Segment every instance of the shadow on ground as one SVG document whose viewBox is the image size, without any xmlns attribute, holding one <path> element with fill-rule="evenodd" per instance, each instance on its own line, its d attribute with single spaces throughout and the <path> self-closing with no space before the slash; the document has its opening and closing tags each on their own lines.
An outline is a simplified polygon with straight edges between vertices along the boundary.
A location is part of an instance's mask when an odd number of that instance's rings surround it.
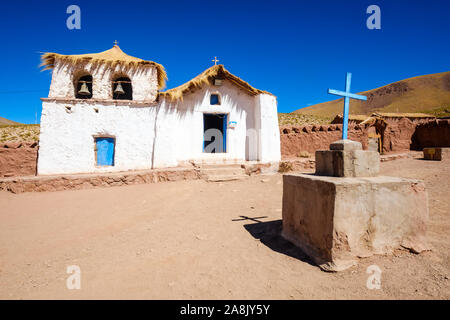
<svg viewBox="0 0 450 320">
<path fill-rule="evenodd" d="M 293 244 L 285 239 L 281 236 L 282 226 L 282 220 L 274 220 L 276 221 L 261 222 L 250 224 L 244 225 L 244 227 L 255 239 L 259 239 L 261 243 L 262 243 L 274 251 L 281 253 L 302 261 L 316 267 L 313 261 L 297 247 Z"/>
</svg>

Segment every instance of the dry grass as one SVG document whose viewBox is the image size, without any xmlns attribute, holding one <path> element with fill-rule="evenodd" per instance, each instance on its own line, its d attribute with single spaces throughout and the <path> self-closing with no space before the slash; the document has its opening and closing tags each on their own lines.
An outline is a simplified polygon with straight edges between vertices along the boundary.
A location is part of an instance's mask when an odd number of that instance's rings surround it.
<svg viewBox="0 0 450 320">
<path fill-rule="evenodd" d="M 333 118 L 329 117 L 322 117 L 310 115 L 297 114 L 291 113 L 278 113 L 278 117 L 279 123 L 280 126 L 299 125 L 322 124 L 329 124 Z"/>
<path fill-rule="evenodd" d="M 436 117 L 450 117 L 450 103 L 447 104 L 430 110 L 429 110 L 422 111 L 433 115 Z"/>
<path fill-rule="evenodd" d="M 39 140 L 40 125 L 7 125 L 5 126 L 0 126 L 0 143 L 9 142 L 26 142 L 24 141 L 31 142 L 31 141 L 36 142 Z"/>
<path fill-rule="evenodd" d="M 301 151 L 298 155 L 298 157 L 303 158 L 310 158 L 313 156 L 307 151 Z"/>
<path fill-rule="evenodd" d="M 293 171 L 293 167 L 292 163 L 284 161 L 283 161 L 279 163 L 279 168 L 278 172 L 280 173 L 284 173 L 288 172 Z"/>
</svg>

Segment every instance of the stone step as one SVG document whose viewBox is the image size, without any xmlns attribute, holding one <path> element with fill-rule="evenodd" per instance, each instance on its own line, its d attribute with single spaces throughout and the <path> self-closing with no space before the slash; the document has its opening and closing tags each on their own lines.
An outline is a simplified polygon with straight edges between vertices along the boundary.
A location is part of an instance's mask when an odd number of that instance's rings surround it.
<svg viewBox="0 0 450 320">
<path fill-rule="evenodd" d="M 206 181 L 211 182 L 221 182 L 232 181 L 243 180 L 247 178 L 248 176 L 241 174 L 243 175 L 208 175 L 205 179 Z"/>
<path fill-rule="evenodd" d="M 206 175 L 241 175 L 245 174 L 245 170 L 243 168 L 239 167 L 208 167 L 206 168 L 200 168 L 200 173 Z"/>
<path fill-rule="evenodd" d="M 242 168 L 242 165 L 244 164 L 236 163 L 231 163 L 217 164 L 207 163 L 209 164 L 201 163 L 195 163 L 195 167 L 196 166 L 201 169 L 221 168 Z"/>
</svg>

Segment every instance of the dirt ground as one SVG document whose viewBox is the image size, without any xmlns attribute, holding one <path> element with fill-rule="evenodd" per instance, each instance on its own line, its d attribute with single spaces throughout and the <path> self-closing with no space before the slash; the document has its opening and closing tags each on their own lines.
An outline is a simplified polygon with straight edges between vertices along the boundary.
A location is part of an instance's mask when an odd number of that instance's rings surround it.
<svg viewBox="0 0 450 320">
<path fill-rule="evenodd" d="M 281 174 L 252 177 L 244 181 L 213 183 L 201 181 L 188 181 L 86 190 L 19 194 L 0 192 L 0 299 L 79 299 L 83 298 L 168 299 L 450 299 L 450 160 L 437 162 L 414 159 L 402 159 L 381 164 L 382 174 L 424 179 L 428 190 L 430 211 L 429 240 L 434 250 L 416 255 L 400 249 L 390 256 L 378 256 L 362 259 L 358 266 L 341 273 L 325 273 L 311 263 L 300 251 L 280 237 L 282 181 Z M 66 286 L 66 268 L 71 265 L 78 265 L 81 271 L 81 290 L 68 290 Z M 380 290 L 367 290 L 367 267 L 374 264 L 382 269 Z M 242 215 L 253 219 L 242 219 Z"/>
</svg>

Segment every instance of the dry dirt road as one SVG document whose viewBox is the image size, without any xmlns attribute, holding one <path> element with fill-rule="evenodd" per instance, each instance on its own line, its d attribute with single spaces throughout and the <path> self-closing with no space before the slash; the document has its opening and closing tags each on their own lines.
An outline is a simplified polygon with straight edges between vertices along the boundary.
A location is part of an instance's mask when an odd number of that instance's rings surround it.
<svg viewBox="0 0 450 320">
<path fill-rule="evenodd" d="M 400 250 L 389 256 L 378 256 L 360 260 L 358 266 L 341 273 L 325 273 L 311 263 L 299 250 L 280 238 L 282 181 L 281 175 L 252 177 L 245 181 L 218 183 L 192 181 L 61 192 L 20 194 L 0 193 L 0 299 L 36 298 L 41 299 L 121 298 L 156 299 L 382 299 L 450 299 L 450 251 L 450 161 L 434 162 L 412 159 L 403 159 L 382 164 L 382 174 L 424 179 L 428 188 L 430 212 L 429 239 L 434 251 L 416 255 Z M 367 266 L 377 264 L 382 270 L 382 290 L 370 290 L 366 288 Z M 81 290 L 66 289 L 67 269 L 71 265 L 78 265 L 81 271 Z M 242 215 L 253 219 L 242 219 Z"/>
</svg>

